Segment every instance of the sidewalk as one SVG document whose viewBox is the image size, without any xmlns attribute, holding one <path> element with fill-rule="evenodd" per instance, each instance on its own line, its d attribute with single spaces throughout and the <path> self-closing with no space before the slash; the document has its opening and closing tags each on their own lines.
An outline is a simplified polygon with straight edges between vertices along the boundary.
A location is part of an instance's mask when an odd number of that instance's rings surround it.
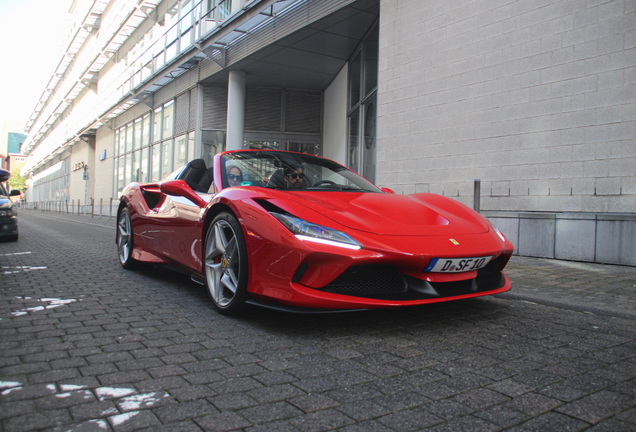
<svg viewBox="0 0 636 432">
<path fill-rule="evenodd" d="M 563 308 L 588 311 L 593 313 L 630 318 L 636 318 L 636 268 L 628 266 L 609 265 L 527 257 L 513 256 L 506 268 L 506 272 L 512 282 L 512 289 L 507 293 L 498 296 L 502 298 L 524 300 Z"/>
<path fill-rule="evenodd" d="M 630 318 L 636 318 L 636 267 L 611 265 L 517 256 L 513 256 L 507 266 L 506 271 L 512 282 L 512 289 L 508 292 L 497 296 L 501 298 L 526 301 L 569 309 L 587 311 L 598 314 Z M 49 217 L 74 220 L 80 223 L 116 227 L 116 217 L 83 216 L 60 213 L 48 213 L 37 210 L 20 209 L 19 212 L 33 212 L 46 213 Z"/>
</svg>

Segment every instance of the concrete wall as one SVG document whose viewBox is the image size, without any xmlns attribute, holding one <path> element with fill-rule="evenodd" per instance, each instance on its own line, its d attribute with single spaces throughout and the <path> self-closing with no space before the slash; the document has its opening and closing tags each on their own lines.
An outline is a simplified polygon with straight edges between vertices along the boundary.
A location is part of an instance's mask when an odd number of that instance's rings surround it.
<svg viewBox="0 0 636 432">
<path fill-rule="evenodd" d="M 323 116 L 324 120 L 323 135 L 323 156 L 346 165 L 347 135 L 347 108 L 348 64 L 346 64 L 326 90 L 324 94 L 324 111 Z"/>
<path fill-rule="evenodd" d="M 379 108 L 377 183 L 401 192 L 429 191 L 453 197 L 469 205 L 472 201 L 472 182 L 476 177 L 482 180 L 481 208 L 488 210 L 633 213 L 636 209 L 636 1 L 573 0 L 463 1 L 382 0 L 380 23 Z"/>
<path fill-rule="evenodd" d="M 636 214 L 580 213 L 538 213 L 516 212 L 481 212 L 490 220 L 492 224 L 501 230 L 515 246 L 515 255 L 551 258 L 579 261 L 636 266 Z"/>
<path fill-rule="evenodd" d="M 117 198 L 113 196 L 113 164 L 114 142 L 114 133 L 109 128 L 104 126 L 97 130 L 95 141 L 95 156 L 92 163 L 95 168 L 95 176 L 97 180 L 94 186 L 94 199 L 98 205 L 101 199 L 103 203 L 108 203 L 111 198 Z M 99 161 L 100 155 L 106 150 L 106 159 Z"/>
<path fill-rule="evenodd" d="M 93 164 L 95 156 L 95 151 L 94 144 L 90 144 L 84 141 L 81 141 L 72 147 L 70 179 L 70 195 L 69 200 L 73 200 L 76 204 L 78 200 L 83 204 L 90 201 L 94 196 L 93 188 L 95 181 L 95 167 Z M 89 176 L 88 181 L 83 180 L 83 169 L 73 170 L 74 165 L 83 163 L 89 166 L 88 172 Z"/>
</svg>

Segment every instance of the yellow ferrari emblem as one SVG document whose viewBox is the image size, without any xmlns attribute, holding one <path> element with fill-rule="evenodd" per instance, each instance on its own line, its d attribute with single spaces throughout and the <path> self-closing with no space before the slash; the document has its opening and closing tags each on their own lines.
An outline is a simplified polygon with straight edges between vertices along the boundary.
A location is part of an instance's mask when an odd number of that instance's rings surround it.
<svg viewBox="0 0 636 432">
<path fill-rule="evenodd" d="M 227 263 L 227 259 L 223 258 L 222 263 L 222 265 L 224 268 L 227 267 L 228 261 Z"/>
<path fill-rule="evenodd" d="M 455 245 L 458 246 L 461 244 L 456 240 L 452 238 L 448 239 Z"/>
</svg>

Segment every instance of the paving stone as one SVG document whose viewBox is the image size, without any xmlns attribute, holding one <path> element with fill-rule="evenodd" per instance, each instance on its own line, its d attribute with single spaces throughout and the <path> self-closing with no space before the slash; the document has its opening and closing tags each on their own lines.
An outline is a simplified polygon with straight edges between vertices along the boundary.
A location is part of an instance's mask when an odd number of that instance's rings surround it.
<svg viewBox="0 0 636 432">
<path fill-rule="evenodd" d="M 488 431 L 498 431 L 500 428 L 493 424 L 483 419 L 472 416 L 465 416 L 451 421 L 433 428 L 430 430 L 437 432 L 444 432 L 467 431 L 475 432 Z"/>
<path fill-rule="evenodd" d="M 511 428 L 510 431 L 547 430 L 556 430 L 565 432 L 576 431 L 589 430 L 589 424 L 583 421 L 569 417 L 565 415 L 554 412 L 548 412 L 533 418 L 516 427 Z"/>
<path fill-rule="evenodd" d="M 321 410 L 338 407 L 340 403 L 333 399 L 321 394 L 310 394 L 301 396 L 288 399 L 288 402 L 305 412 L 308 413 Z"/>
<path fill-rule="evenodd" d="M 250 391 L 249 395 L 255 399 L 262 403 L 267 403 L 284 400 L 287 400 L 291 398 L 301 396 L 306 394 L 304 391 L 291 384 L 283 384 L 279 385 L 274 385 Z"/>
<path fill-rule="evenodd" d="M 414 391 L 406 391 L 377 397 L 372 399 L 373 402 L 387 409 L 392 412 L 399 411 L 410 408 L 413 408 L 430 402 L 430 399 Z"/>
<path fill-rule="evenodd" d="M 335 410 L 323 410 L 290 419 L 289 422 L 299 430 L 309 432 L 315 432 L 327 430 L 331 430 L 355 423 L 355 420 Z"/>
<path fill-rule="evenodd" d="M 47 396 L 36 401 L 36 405 L 39 410 L 47 410 L 71 407 L 78 405 L 97 401 L 92 392 L 88 390 L 78 390 L 80 391 L 75 391 L 60 393 L 53 395 Z"/>
<path fill-rule="evenodd" d="M 245 408 L 257 405 L 259 404 L 255 399 L 249 396 L 242 393 L 227 393 L 218 396 L 212 397 L 208 399 L 219 411 L 234 411 Z"/>
<path fill-rule="evenodd" d="M 391 414 L 383 417 L 377 421 L 395 431 L 417 431 L 426 430 L 437 424 L 443 423 L 443 420 L 435 415 L 420 409 L 413 409 Z"/>
<path fill-rule="evenodd" d="M 521 423 L 527 420 L 530 416 L 511 409 L 499 406 L 492 406 L 494 407 L 487 408 L 474 413 L 473 415 L 503 428 L 507 428 Z"/>
<path fill-rule="evenodd" d="M 66 410 L 49 410 L 43 413 L 39 412 L 31 413 L 10 418 L 3 422 L 5 430 L 13 432 L 19 432 L 45 429 L 64 424 L 68 424 L 72 422 L 69 412 Z"/>
<path fill-rule="evenodd" d="M 126 432 L 138 430 L 143 427 L 145 428 L 149 426 L 160 426 L 161 424 L 160 420 L 150 411 L 133 411 L 127 413 L 119 414 L 108 417 L 108 420 L 112 428 L 116 432 Z"/>
<path fill-rule="evenodd" d="M 252 425 L 244 418 L 237 414 L 232 412 L 220 412 L 197 418 L 195 421 L 198 426 L 205 431 L 226 431 L 243 429 Z"/>
<path fill-rule="evenodd" d="M 75 422 L 82 422 L 88 420 L 109 417 L 120 413 L 113 401 L 103 401 L 99 402 L 89 403 L 70 407 L 70 412 Z"/>
<path fill-rule="evenodd" d="M 474 409 L 481 409 L 502 403 L 510 399 L 502 394 L 501 393 L 484 388 L 480 388 L 463 393 L 452 398 L 451 400 Z"/>
<path fill-rule="evenodd" d="M 578 400 L 561 406 L 556 409 L 557 412 L 579 419 L 591 424 L 595 424 L 606 418 L 613 416 L 614 412 L 610 411 L 603 407 Z"/>
<path fill-rule="evenodd" d="M 602 423 L 595 425 L 585 431 L 596 432 L 634 432 L 634 424 L 621 421 L 613 419 L 610 419 Z"/>
<path fill-rule="evenodd" d="M 302 414 L 302 412 L 291 404 L 284 402 L 276 402 L 274 403 L 265 404 L 245 409 L 238 412 L 238 413 L 252 423 L 270 422 L 273 421 L 291 418 Z"/>
<path fill-rule="evenodd" d="M 32 400 L 24 400 L 26 401 L 7 402 L 2 404 L 0 412 L 0 419 L 5 419 L 20 416 L 24 414 L 36 412 L 36 406 Z"/>
<path fill-rule="evenodd" d="M 528 415 L 533 416 L 552 410 L 562 405 L 562 402 L 552 398 L 534 393 L 529 393 L 520 396 L 502 405 L 503 407 L 511 408 Z"/>
</svg>

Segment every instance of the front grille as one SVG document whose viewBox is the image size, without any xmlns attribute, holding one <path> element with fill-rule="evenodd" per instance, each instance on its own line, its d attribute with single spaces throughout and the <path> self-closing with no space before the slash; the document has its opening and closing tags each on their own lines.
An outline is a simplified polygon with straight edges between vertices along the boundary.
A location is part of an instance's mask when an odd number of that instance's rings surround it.
<svg viewBox="0 0 636 432">
<path fill-rule="evenodd" d="M 392 295 L 406 293 L 409 288 L 402 274 L 394 266 L 380 265 L 365 265 L 351 267 L 344 272 L 337 278 L 321 290 L 332 293 L 362 297 L 375 298 L 379 296 Z"/>
<path fill-rule="evenodd" d="M 499 257 L 480 270 L 476 278 L 467 280 L 450 282 L 428 282 L 402 274 L 396 267 L 385 265 L 380 266 L 374 265 L 354 266 L 349 268 L 333 281 L 320 290 L 324 292 L 374 299 L 403 301 L 450 297 L 494 290 L 502 287 L 506 282 L 500 270 L 501 257 Z"/>
</svg>

